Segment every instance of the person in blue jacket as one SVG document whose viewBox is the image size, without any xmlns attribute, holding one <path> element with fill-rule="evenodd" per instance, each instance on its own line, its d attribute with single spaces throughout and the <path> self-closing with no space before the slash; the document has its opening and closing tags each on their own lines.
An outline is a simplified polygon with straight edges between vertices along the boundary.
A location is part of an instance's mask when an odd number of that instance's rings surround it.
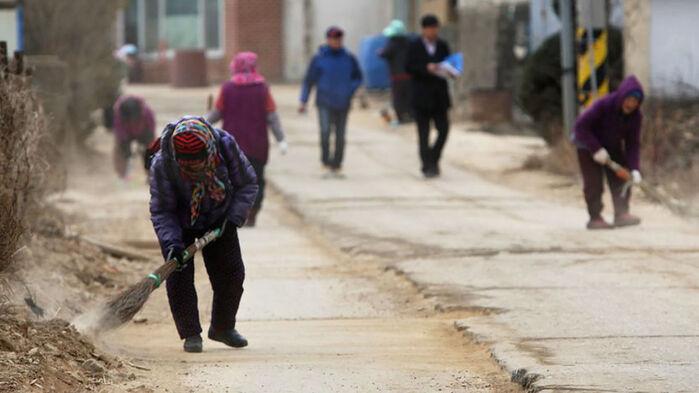
<svg viewBox="0 0 699 393">
<path fill-rule="evenodd" d="M 362 82 L 362 74 L 356 59 L 350 52 L 343 47 L 343 39 L 344 33 L 339 27 L 329 27 L 326 32 L 327 43 L 319 48 L 318 52 L 313 58 L 309 66 L 304 79 L 301 94 L 299 112 L 305 114 L 311 90 L 316 86 L 316 103 L 318 110 L 320 126 L 321 157 L 322 165 L 333 172 L 339 172 L 342 165 L 345 142 L 346 123 L 352 97 Z M 331 132 L 335 134 L 334 152 L 330 153 L 330 138 Z"/>
</svg>

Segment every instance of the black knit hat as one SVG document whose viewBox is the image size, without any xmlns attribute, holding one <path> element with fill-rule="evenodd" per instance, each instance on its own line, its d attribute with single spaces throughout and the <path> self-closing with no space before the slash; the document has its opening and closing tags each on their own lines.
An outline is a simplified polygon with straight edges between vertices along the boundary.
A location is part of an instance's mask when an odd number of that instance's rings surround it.
<svg viewBox="0 0 699 393">
<path fill-rule="evenodd" d="M 439 20 L 435 15 L 431 14 L 426 14 L 428 15 L 424 15 L 421 19 L 421 25 L 423 28 L 428 27 L 438 27 L 440 24 Z"/>
<path fill-rule="evenodd" d="M 340 28 L 336 26 L 330 26 L 326 31 L 326 38 L 340 38 L 344 36 L 344 31 Z"/>
</svg>

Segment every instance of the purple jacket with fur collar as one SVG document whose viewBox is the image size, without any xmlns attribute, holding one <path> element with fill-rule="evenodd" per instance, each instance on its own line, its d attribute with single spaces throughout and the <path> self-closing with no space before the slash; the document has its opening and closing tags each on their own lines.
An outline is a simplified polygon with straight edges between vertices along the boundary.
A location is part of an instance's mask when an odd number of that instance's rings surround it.
<svg viewBox="0 0 699 393">
<path fill-rule="evenodd" d="M 218 203 L 207 197 L 202 200 L 199 216 L 193 227 L 190 221 L 190 209 L 192 185 L 181 178 L 171 149 L 168 128 L 165 129 L 160 150 L 154 157 L 150 169 L 150 207 L 151 219 L 164 256 L 172 246 L 184 249 L 187 245 L 183 244 L 183 230 L 191 231 L 198 236 L 222 223 L 225 217 L 229 223 L 238 227 L 243 225 L 250 209 L 254 203 L 258 190 L 256 175 L 251 165 L 238 146 L 234 138 L 224 131 L 213 129 L 218 142 L 221 162 L 216 170 L 219 178 L 225 181 L 227 190 L 224 202 Z"/>
</svg>

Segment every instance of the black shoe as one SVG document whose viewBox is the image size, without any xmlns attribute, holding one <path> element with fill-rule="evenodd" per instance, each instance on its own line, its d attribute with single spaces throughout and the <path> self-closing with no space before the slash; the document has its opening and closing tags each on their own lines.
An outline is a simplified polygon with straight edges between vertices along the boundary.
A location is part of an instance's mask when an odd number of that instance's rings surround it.
<svg viewBox="0 0 699 393">
<path fill-rule="evenodd" d="M 202 353 L 203 349 L 202 339 L 200 335 L 188 337 L 184 340 L 184 351 L 190 353 Z"/>
<path fill-rule="evenodd" d="M 428 168 L 428 169 L 423 170 L 423 174 L 425 178 L 434 178 L 439 176 L 439 174 L 436 170 L 432 168 Z"/>
<path fill-rule="evenodd" d="M 245 347 L 248 345 L 248 341 L 234 329 L 227 330 L 221 331 L 214 331 L 213 329 L 209 329 L 208 334 L 208 338 L 214 341 L 220 342 L 232 347 L 239 348 Z"/>
</svg>

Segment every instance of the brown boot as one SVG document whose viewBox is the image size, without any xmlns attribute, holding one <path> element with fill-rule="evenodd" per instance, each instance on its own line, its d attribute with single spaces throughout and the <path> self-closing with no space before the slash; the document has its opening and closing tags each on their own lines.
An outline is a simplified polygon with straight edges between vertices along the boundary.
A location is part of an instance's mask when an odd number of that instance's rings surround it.
<svg viewBox="0 0 699 393">
<path fill-rule="evenodd" d="M 594 218 L 590 220 L 587 224 L 587 229 L 590 230 L 609 230 L 614 228 L 615 227 L 608 223 L 601 217 L 597 217 L 599 218 Z"/>
<path fill-rule="evenodd" d="M 254 208 L 250 210 L 250 211 L 245 224 L 246 227 L 254 227 L 256 224 L 256 217 L 260 209 Z"/>
<path fill-rule="evenodd" d="M 640 218 L 628 213 L 624 213 L 615 217 L 614 226 L 619 227 L 635 226 L 640 224 L 641 220 Z"/>
</svg>

